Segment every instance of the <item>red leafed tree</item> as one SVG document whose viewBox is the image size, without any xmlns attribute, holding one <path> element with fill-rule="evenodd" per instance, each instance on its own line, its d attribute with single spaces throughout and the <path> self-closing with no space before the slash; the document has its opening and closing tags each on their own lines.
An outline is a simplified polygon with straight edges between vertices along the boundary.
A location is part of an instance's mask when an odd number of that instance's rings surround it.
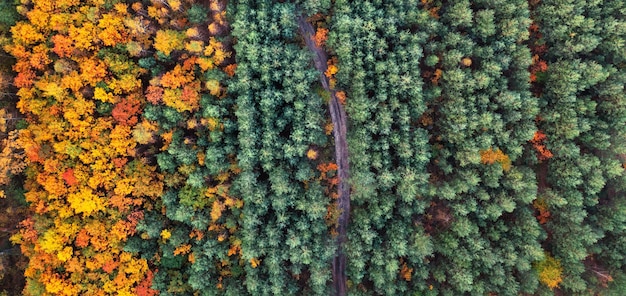
<svg viewBox="0 0 626 296">
<path fill-rule="evenodd" d="M 237 64 L 230 64 L 224 68 L 224 71 L 228 76 L 233 77 L 235 75 L 236 67 L 237 69 Z"/>
<path fill-rule="evenodd" d="M 158 295 L 159 291 L 151 289 L 152 279 L 153 281 L 154 274 L 151 270 L 147 270 L 146 278 L 141 282 L 139 284 L 136 288 L 136 291 L 135 291 L 138 296 L 151 296 Z"/>
<path fill-rule="evenodd" d="M 67 185 L 71 186 L 76 185 L 79 183 L 74 175 L 74 170 L 70 168 L 71 169 L 67 169 L 62 175 L 62 177 L 67 184 Z"/>
<path fill-rule="evenodd" d="M 137 115 L 141 108 L 141 102 L 136 96 L 130 95 L 116 104 L 111 113 L 114 119 L 119 123 L 123 125 L 127 125 L 131 126 L 135 125 L 138 121 Z"/>
</svg>

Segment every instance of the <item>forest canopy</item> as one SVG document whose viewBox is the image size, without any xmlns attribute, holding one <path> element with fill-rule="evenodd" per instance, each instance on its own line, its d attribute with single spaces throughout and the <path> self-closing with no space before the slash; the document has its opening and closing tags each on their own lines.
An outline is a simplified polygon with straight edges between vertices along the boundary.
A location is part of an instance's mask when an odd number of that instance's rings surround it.
<svg viewBox="0 0 626 296">
<path fill-rule="evenodd" d="M 372 0 L 358 1 L 336 0 L 8 0 L 0 3 L 0 224 L 0 295 L 373 295 L 623 295 L 626 291 L 626 1 L 542 0 Z"/>
</svg>

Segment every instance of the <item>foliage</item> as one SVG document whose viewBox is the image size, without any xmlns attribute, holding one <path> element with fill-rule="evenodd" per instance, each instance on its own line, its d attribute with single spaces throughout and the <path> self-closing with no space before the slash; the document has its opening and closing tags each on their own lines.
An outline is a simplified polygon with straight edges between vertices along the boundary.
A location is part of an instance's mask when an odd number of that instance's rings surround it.
<svg viewBox="0 0 626 296">
<path fill-rule="evenodd" d="M 13 0 L 0 2 L 0 198 L 0 280 L 21 282 L 9 265 L 24 266 L 24 295 L 329 295 L 340 268 L 333 265 L 341 212 L 337 198 L 340 185 L 333 135 L 335 131 L 327 105 L 333 92 L 346 111 L 351 207 L 347 241 L 341 247 L 347 258 L 348 295 L 521 295 L 578 294 L 622 295 L 626 278 L 626 144 L 626 51 L 626 5 L 623 1 L 543 0 L 404 0 L 390 1 L 304 0 L 286 1 L 264 0 L 113 0 Z M 5 242 L 11 237 L 29 261 L 26 266 Z M 314 44 L 328 52 L 310 52 L 305 34 L 310 34 Z M 315 26 L 314 31 L 298 27 L 301 17 Z M 23 219 L 18 230 L 13 227 L 15 219 Z"/>
<path fill-rule="evenodd" d="M 511 161 L 507 155 L 503 153 L 500 149 L 494 149 L 490 147 L 489 149 L 480 151 L 481 163 L 486 164 L 492 164 L 498 162 L 501 166 L 504 171 L 507 172 L 511 169 Z"/>
<path fill-rule="evenodd" d="M 533 147 L 537 152 L 537 158 L 542 161 L 546 160 L 552 157 L 553 155 L 551 151 L 546 147 L 545 142 L 547 138 L 547 136 L 542 132 L 538 130 L 535 134 L 533 138 L 530 142 L 532 143 Z"/>
<path fill-rule="evenodd" d="M 562 282 L 562 275 L 563 269 L 558 259 L 556 259 L 548 254 L 546 254 L 544 259 L 537 262 L 534 266 L 535 270 L 537 271 L 540 282 L 544 284 L 551 289 L 558 287 L 559 283 Z"/>
<path fill-rule="evenodd" d="M 435 1 L 397 1 L 392 5 L 383 5 L 373 1 L 364 1 L 357 4 L 337 1 L 328 41 L 338 60 L 337 85 L 347 91 L 350 98 L 346 103 L 351 129 L 349 134 L 353 190 L 352 197 L 353 205 L 348 270 L 354 289 L 374 294 L 396 294 L 405 292 L 455 294 L 485 294 L 491 291 L 507 294 L 532 293 L 538 284 L 531 271 L 531 263 L 541 257 L 540 228 L 526 207 L 534 198 L 536 189 L 531 168 L 514 163 L 522 154 L 525 142 L 532 138 L 537 107 L 528 90 L 528 50 L 520 43 L 527 38 L 528 10 L 524 1 L 480 1 L 471 5 L 468 1 L 443 2 Z M 409 282 L 405 281 L 409 269 L 414 271 Z M 485 166 L 480 164 L 498 162 L 502 166 Z M 398 264 L 403 259 L 407 267 Z M 474 259 L 471 254 L 482 254 Z"/>
<path fill-rule="evenodd" d="M 330 60 L 326 76 L 336 80 L 337 88 L 345 90 L 337 95 L 344 101 L 348 115 L 348 143 L 350 154 L 351 211 L 346 249 L 348 278 L 352 285 L 352 293 L 359 291 L 375 294 L 404 294 L 410 291 L 419 291 L 427 276 L 424 272 L 426 262 L 433 252 L 431 238 L 425 235 L 424 228 L 413 219 L 423 213 L 428 203 L 424 198 L 427 179 L 426 168 L 430 155 L 425 129 L 409 126 L 420 116 L 424 109 L 420 68 L 421 49 L 426 43 L 426 35 L 418 33 L 411 33 L 411 27 L 426 24 L 411 12 L 417 3 L 410 1 L 396 1 L 389 5 L 366 1 L 353 4 L 345 1 L 336 1 L 326 44 L 336 56 Z"/>
<path fill-rule="evenodd" d="M 328 160 L 330 139 L 323 131 L 326 116 L 322 98 L 312 91 L 312 85 L 318 81 L 319 75 L 314 69 L 309 51 L 298 44 L 297 6 L 292 3 L 278 3 L 274 1 L 237 1 L 232 34 L 237 40 L 235 47 L 238 63 L 235 79 L 228 90 L 236 94 L 239 151 L 237 156 L 241 172 L 232 187 L 244 201 L 241 244 L 242 257 L 249 262 L 244 268 L 246 273 L 245 286 L 249 294 L 256 295 L 287 294 L 326 295 L 330 293 L 330 264 L 334 250 L 334 242 L 329 234 L 332 225 L 328 225 L 325 217 L 332 200 L 324 191 L 317 165 Z M 319 147 L 317 158 L 309 152 L 311 147 Z"/>
<path fill-rule="evenodd" d="M 12 27 L 13 40 L 5 49 L 17 59 L 13 69 L 17 72 L 14 84 L 19 87 L 17 107 L 27 116 L 28 126 L 18 131 L 17 142 L 24 151 L 27 163 L 25 187 L 25 196 L 34 215 L 23 221 L 21 231 L 11 239 L 21 245 L 22 252 L 30 259 L 26 271 L 27 283 L 23 293 L 27 295 L 53 294 L 64 295 L 116 293 L 129 296 L 147 276 L 148 265 L 146 260 L 122 249 L 143 214 L 138 210 L 145 200 L 161 195 L 160 175 L 136 156 L 136 144 L 129 131 L 136 122 L 134 115 L 144 102 L 141 96 L 141 82 L 137 79 L 143 71 L 114 48 L 118 44 L 143 38 L 139 32 L 132 32 L 122 23 L 132 20 L 125 4 L 118 3 L 108 9 L 93 3 L 41 1 L 20 5 L 17 9 L 27 18 Z M 94 113 L 98 101 L 116 104 L 112 115 Z M 53 44 L 63 46 L 52 49 Z M 65 42 L 69 37 L 74 43 Z"/>
<path fill-rule="evenodd" d="M 236 127 L 234 121 L 233 98 L 227 95 L 226 67 L 234 65 L 229 42 L 224 42 L 225 36 L 211 31 L 208 27 L 219 18 L 221 27 L 227 25 L 223 19 L 225 6 L 223 1 L 212 1 L 207 5 L 190 1 L 162 2 L 154 1 L 148 5 L 134 4 L 137 10 L 149 12 L 140 21 L 147 23 L 151 34 L 155 34 L 153 48 L 148 47 L 145 52 L 156 52 L 153 56 L 142 57 L 138 62 L 150 75 L 144 93 L 149 104 L 144 108 L 133 133 L 144 156 L 157 164 L 165 183 L 163 194 L 145 207 L 145 219 L 137 224 L 137 235 L 129 240 L 126 249 L 140 252 L 155 267 L 152 288 L 165 295 L 180 293 L 186 294 L 199 293 L 207 294 L 230 293 L 241 296 L 243 281 L 240 226 L 243 201 L 232 194 L 231 185 L 240 170 L 236 162 Z"/>
<path fill-rule="evenodd" d="M 624 219 L 618 214 L 623 208 L 623 196 L 625 181 L 621 158 L 624 153 L 624 139 L 626 114 L 625 95 L 623 88 L 626 79 L 623 64 L 626 59 L 626 52 L 617 49 L 626 39 L 624 16 L 626 4 L 620 2 L 602 3 L 595 1 L 576 1 L 564 2 L 547 0 L 535 5 L 533 13 L 546 52 L 540 55 L 547 65 L 538 94 L 541 108 L 538 125 L 545 137 L 542 142 L 553 156 L 547 160 L 545 189 L 551 193 L 546 201 L 551 216 L 545 227 L 550 235 L 546 241 L 547 251 L 559 259 L 563 272 L 560 287 L 565 294 L 579 294 L 601 286 L 606 273 L 616 275 L 621 274 L 625 265 L 623 249 Z"/>
</svg>

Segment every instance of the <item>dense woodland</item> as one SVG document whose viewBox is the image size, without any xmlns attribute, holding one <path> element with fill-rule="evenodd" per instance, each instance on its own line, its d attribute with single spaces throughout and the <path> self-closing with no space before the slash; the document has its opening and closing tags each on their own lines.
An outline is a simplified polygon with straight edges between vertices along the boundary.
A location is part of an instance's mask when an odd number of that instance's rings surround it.
<svg viewBox="0 0 626 296">
<path fill-rule="evenodd" d="M 0 4 L 0 295 L 589 295 L 626 295 L 626 2 L 606 0 L 230 0 L 1 0 Z M 337 110 L 345 111 L 345 129 L 337 130 Z"/>
</svg>

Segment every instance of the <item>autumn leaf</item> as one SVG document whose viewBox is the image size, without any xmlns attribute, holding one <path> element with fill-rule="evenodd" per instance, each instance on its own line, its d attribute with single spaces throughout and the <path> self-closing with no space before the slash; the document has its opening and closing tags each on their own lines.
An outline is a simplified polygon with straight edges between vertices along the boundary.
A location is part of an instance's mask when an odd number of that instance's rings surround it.
<svg viewBox="0 0 626 296">
<path fill-rule="evenodd" d="M 562 281 L 562 276 L 563 268 L 561 265 L 559 260 L 553 257 L 546 253 L 544 259 L 534 264 L 534 267 L 538 274 L 539 281 L 544 284 L 551 289 L 557 288 Z"/>
<path fill-rule="evenodd" d="M 344 91 L 339 91 L 335 93 L 335 95 L 340 103 L 343 105 L 347 104 L 346 103 L 346 99 L 347 97 Z"/>
<path fill-rule="evenodd" d="M 158 291 L 156 290 L 151 289 L 153 277 L 154 277 L 154 273 L 150 270 L 148 270 L 145 277 L 139 284 L 136 288 L 135 291 L 137 296 L 153 296 L 158 295 Z"/>
<path fill-rule="evenodd" d="M 91 237 L 86 229 L 82 228 L 84 229 L 81 229 L 75 239 L 75 240 L 74 244 L 79 247 L 84 247 L 88 246 L 89 242 L 89 241 Z"/>
<path fill-rule="evenodd" d="M 405 281 L 410 282 L 411 280 L 413 269 L 408 267 L 406 263 L 402 259 L 401 261 L 401 266 L 400 275 Z"/>
<path fill-rule="evenodd" d="M 67 185 L 72 186 L 79 184 L 75 176 L 74 175 L 74 170 L 70 168 L 71 169 L 67 169 L 62 175 L 62 177 L 67 184 Z"/>
<path fill-rule="evenodd" d="M 161 77 L 160 82 L 163 87 L 174 88 L 179 88 L 188 83 L 192 82 L 194 79 L 193 73 L 191 73 L 188 71 L 184 71 L 181 65 L 176 65 L 174 69 L 166 73 Z"/>
<path fill-rule="evenodd" d="M 322 47 L 325 45 L 327 37 L 329 30 L 324 28 L 318 28 L 313 38 L 314 41 L 316 46 L 318 47 Z"/>
<path fill-rule="evenodd" d="M 221 89 L 219 81 L 215 80 L 208 80 L 205 85 L 207 89 L 208 89 L 210 94 L 215 96 L 219 96 L 221 92 Z"/>
<path fill-rule="evenodd" d="M 330 78 L 334 76 L 338 71 L 338 67 L 337 66 L 333 64 L 329 64 L 327 69 L 325 73 L 324 73 L 326 77 Z"/>
<path fill-rule="evenodd" d="M 150 143 L 154 141 L 154 134 L 157 130 L 157 125 L 145 120 L 139 124 L 134 127 L 133 132 L 133 138 L 140 144 L 146 144 Z"/>
<path fill-rule="evenodd" d="M 332 131 L 333 133 L 334 128 L 334 124 L 331 122 L 329 122 L 324 125 L 324 130 L 326 135 L 331 135 Z"/>
<path fill-rule="evenodd" d="M 120 124 L 125 125 L 132 126 L 136 124 L 138 120 L 137 116 L 140 110 L 141 106 L 141 102 L 136 96 L 130 95 L 121 100 L 120 102 L 115 105 L 111 113 L 112 117 Z"/>
<path fill-rule="evenodd" d="M 90 188 L 81 188 L 81 190 L 74 193 L 70 193 L 67 198 L 71 208 L 78 214 L 82 213 L 84 217 L 90 215 L 95 212 L 99 211 L 104 210 L 105 206 L 105 201 L 101 198 L 94 194 Z"/>
<path fill-rule="evenodd" d="M 536 131 L 532 140 L 530 141 L 537 153 L 537 157 L 538 159 L 543 161 L 553 157 L 553 155 L 551 151 L 546 147 L 545 142 L 547 140 L 547 136 L 541 131 L 540 130 Z"/>
<path fill-rule="evenodd" d="M 532 203 L 534 208 L 538 211 L 538 215 L 536 217 L 538 221 L 540 224 L 544 224 L 548 222 L 550 218 L 551 214 L 549 210 L 548 205 L 545 199 L 546 198 L 537 198 Z"/>
<path fill-rule="evenodd" d="M 60 35 L 54 35 L 52 38 L 52 42 L 54 43 L 53 52 L 60 56 L 61 57 L 69 57 L 74 49 L 73 42 L 73 40 L 67 36 L 58 34 Z"/>
<path fill-rule="evenodd" d="M 461 60 L 461 64 L 466 67 L 470 67 L 472 65 L 472 61 L 471 58 L 467 57 L 466 57 Z"/>
<path fill-rule="evenodd" d="M 166 240 L 170 238 L 171 236 L 171 232 L 169 230 L 165 229 L 161 231 L 160 235 L 163 240 Z"/>
<path fill-rule="evenodd" d="M 191 251 L 191 245 L 187 244 L 185 244 L 176 248 L 173 252 L 174 255 L 187 254 Z"/>
<path fill-rule="evenodd" d="M 26 88 L 31 87 L 34 83 L 34 78 L 36 77 L 35 72 L 28 70 L 30 71 L 22 71 L 17 74 L 14 79 L 14 85 L 19 88 Z"/>
<path fill-rule="evenodd" d="M 480 151 L 481 161 L 484 164 L 492 164 L 498 162 L 501 166 L 504 171 L 509 171 L 511 167 L 511 161 L 507 155 L 503 153 L 500 149 L 493 150 L 492 148 L 487 149 L 489 150 L 484 150 Z"/>
<path fill-rule="evenodd" d="M 184 48 L 184 43 L 185 37 L 184 33 L 179 32 L 172 30 L 159 30 L 156 34 L 154 41 L 154 48 L 168 56 L 170 55 L 172 51 L 176 50 L 180 50 Z"/>
<path fill-rule="evenodd" d="M 185 44 L 185 49 L 190 52 L 192 53 L 199 54 L 203 52 L 204 48 L 204 44 L 202 41 L 196 40 L 192 40 L 194 41 L 190 41 Z"/>
<path fill-rule="evenodd" d="M 252 258 L 251 260 L 250 258 L 250 263 L 253 268 L 259 267 L 257 266 L 259 265 L 261 261 L 260 260 L 256 258 Z"/>
<path fill-rule="evenodd" d="M 308 159 L 313 160 L 317 159 L 318 155 L 318 153 L 315 149 L 311 148 L 310 147 L 307 151 L 306 155 Z"/>
<path fill-rule="evenodd" d="M 45 39 L 44 35 L 40 32 L 32 25 L 28 23 L 24 22 L 19 22 L 11 28 L 11 32 L 13 37 L 14 42 L 18 44 L 27 45 L 31 45 L 40 42 L 44 41 Z"/>
<path fill-rule="evenodd" d="M 123 41 L 127 38 L 127 33 L 123 22 L 123 18 L 115 14 L 107 13 L 102 15 L 98 22 L 98 28 L 102 29 L 97 35 L 102 41 L 105 46 L 114 46 L 119 43 Z"/>
<path fill-rule="evenodd" d="M 440 69 L 436 69 L 432 77 L 431 82 L 436 85 L 437 85 L 439 81 L 443 74 L 443 71 Z"/>
<path fill-rule="evenodd" d="M 237 64 L 231 64 L 225 67 L 224 66 L 224 71 L 229 77 L 233 77 L 235 74 L 237 66 Z"/>
<path fill-rule="evenodd" d="M 212 208 L 210 214 L 212 221 L 216 221 L 221 217 L 222 213 L 222 212 L 225 208 L 223 204 L 220 201 L 216 200 L 215 200 L 212 205 Z"/>
<path fill-rule="evenodd" d="M 112 259 L 108 261 L 102 266 L 102 268 L 105 272 L 110 274 L 111 273 L 120 265 L 119 262 L 118 262 L 113 259 Z"/>
</svg>

